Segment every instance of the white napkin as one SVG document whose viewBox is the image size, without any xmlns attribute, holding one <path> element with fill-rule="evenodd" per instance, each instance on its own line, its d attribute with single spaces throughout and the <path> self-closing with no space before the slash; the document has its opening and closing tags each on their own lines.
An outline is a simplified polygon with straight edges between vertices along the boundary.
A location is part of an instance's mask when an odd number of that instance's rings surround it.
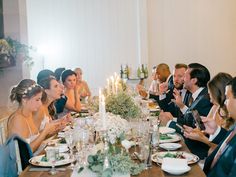
<svg viewBox="0 0 236 177">
<path fill-rule="evenodd" d="M 133 141 L 129 141 L 125 139 L 125 141 L 124 139 L 121 143 L 123 147 L 127 150 L 132 146 L 136 145 L 135 144 Z"/>
<path fill-rule="evenodd" d="M 76 168 L 74 169 L 72 174 L 71 177 L 97 177 L 97 174 L 93 172 L 86 167 L 84 170 L 79 173 L 77 171 L 79 170 Z M 115 174 L 117 173 L 113 174 L 113 177 L 130 177 L 130 174 Z"/>
<path fill-rule="evenodd" d="M 162 164 L 161 168 L 167 170 L 165 169 L 172 170 L 184 170 L 189 168 L 187 163 L 187 159 L 183 159 L 171 158 L 163 158 L 162 163 Z"/>
</svg>

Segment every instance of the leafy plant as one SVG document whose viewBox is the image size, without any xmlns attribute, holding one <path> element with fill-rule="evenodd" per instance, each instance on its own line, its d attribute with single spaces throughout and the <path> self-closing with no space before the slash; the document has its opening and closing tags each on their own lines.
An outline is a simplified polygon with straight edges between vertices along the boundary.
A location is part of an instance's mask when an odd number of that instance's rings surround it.
<svg viewBox="0 0 236 177">
<path fill-rule="evenodd" d="M 140 116 L 141 112 L 140 108 L 136 105 L 132 97 L 125 92 L 120 92 L 117 94 L 112 94 L 107 96 L 106 101 L 106 111 L 114 114 L 119 115 L 123 118 L 127 119 L 128 118 L 136 118 Z"/>
<path fill-rule="evenodd" d="M 25 63 L 30 67 L 33 65 L 33 61 L 29 54 L 30 50 L 33 50 L 33 48 L 32 46 L 30 47 L 27 45 L 20 42 L 9 37 L 2 39 L 0 39 L 0 61 L 1 63 L 5 62 L 9 62 L 10 65 L 10 62 L 15 62 L 16 59 L 19 54 L 23 54 L 23 58 Z"/>
<path fill-rule="evenodd" d="M 130 156 L 126 153 L 121 153 L 113 154 L 109 153 L 108 156 L 110 163 L 110 168 L 108 168 L 104 170 L 103 167 L 103 166 L 105 155 L 99 151 L 96 155 L 90 155 L 88 156 L 88 160 L 89 166 L 88 164 L 89 169 L 98 174 L 99 177 L 111 177 L 115 172 L 125 174 L 129 173 L 129 174 L 133 175 L 137 175 L 142 172 L 143 169 L 144 171 L 144 164 L 138 164 L 131 160 Z"/>
</svg>

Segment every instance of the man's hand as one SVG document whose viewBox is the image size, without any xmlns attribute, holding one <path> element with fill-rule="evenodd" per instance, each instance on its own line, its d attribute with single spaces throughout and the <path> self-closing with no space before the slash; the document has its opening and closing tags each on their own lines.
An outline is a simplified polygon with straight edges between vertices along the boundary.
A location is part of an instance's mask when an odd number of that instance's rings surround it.
<svg viewBox="0 0 236 177">
<path fill-rule="evenodd" d="M 166 126 L 167 122 L 173 119 L 173 117 L 171 113 L 169 112 L 165 112 L 161 111 L 159 117 L 160 120 L 162 125 Z"/>
<path fill-rule="evenodd" d="M 182 101 L 182 96 L 180 94 L 179 90 L 178 90 L 175 88 L 174 87 L 173 94 L 173 95 L 175 99 L 170 100 L 173 102 L 181 109 L 185 106 L 183 102 Z"/>
<path fill-rule="evenodd" d="M 162 94 L 166 93 L 168 89 L 168 83 L 164 82 L 160 84 L 159 85 L 159 93 Z"/>
</svg>

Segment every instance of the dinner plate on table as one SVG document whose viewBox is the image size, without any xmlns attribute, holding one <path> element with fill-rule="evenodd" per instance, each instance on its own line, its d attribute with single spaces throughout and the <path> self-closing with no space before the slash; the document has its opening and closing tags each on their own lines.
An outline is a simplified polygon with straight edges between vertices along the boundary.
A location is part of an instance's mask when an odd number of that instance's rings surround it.
<svg viewBox="0 0 236 177">
<path fill-rule="evenodd" d="M 174 133 L 177 131 L 175 129 L 168 127 L 160 127 L 159 130 L 160 133 L 163 134 L 169 134 Z"/>
<path fill-rule="evenodd" d="M 189 164 L 193 164 L 199 161 L 199 157 L 191 153 L 183 151 L 172 151 L 168 152 L 164 151 L 166 152 L 158 152 L 152 155 L 151 160 L 152 158 L 152 161 L 157 163 L 160 164 L 162 163 L 163 158 L 167 157 L 172 158 L 187 159 L 187 163 Z"/>
<path fill-rule="evenodd" d="M 30 159 L 29 162 L 31 164 L 35 166 L 47 167 L 51 167 L 52 165 L 52 163 L 51 162 L 46 160 L 45 155 L 38 155 L 40 156 L 35 156 Z M 59 160 L 56 160 L 55 165 L 56 166 L 60 166 L 64 165 L 69 164 L 75 160 L 73 159 L 71 159 L 69 154 L 65 153 L 59 153 Z"/>
<path fill-rule="evenodd" d="M 160 134 L 160 143 L 171 143 L 180 141 L 181 139 L 180 135 L 176 134 Z"/>
<path fill-rule="evenodd" d="M 163 143 L 159 145 L 160 147 L 166 150 L 174 150 L 178 149 L 182 147 L 182 145 L 178 143 Z"/>
</svg>

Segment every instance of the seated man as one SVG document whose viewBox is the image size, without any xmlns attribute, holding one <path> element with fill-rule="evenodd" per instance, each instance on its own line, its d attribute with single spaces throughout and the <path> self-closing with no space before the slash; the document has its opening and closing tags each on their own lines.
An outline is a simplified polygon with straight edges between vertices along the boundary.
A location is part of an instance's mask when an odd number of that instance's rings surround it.
<svg viewBox="0 0 236 177">
<path fill-rule="evenodd" d="M 168 90 L 168 85 L 169 84 L 165 83 L 160 84 L 160 90 L 159 102 L 158 102 L 161 109 L 165 112 L 170 112 L 173 116 L 174 117 L 179 117 L 183 114 L 182 113 L 179 108 L 172 100 L 174 97 L 175 92 L 181 93 L 182 101 L 184 104 L 188 106 L 189 98 L 191 97 L 191 93 L 184 88 L 183 89 L 184 80 L 184 76 L 185 72 L 187 69 L 187 65 L 183 64 L 176 64 L 173 72 L 173 76 L 174 88 L 172 88 Z"/>
<path fill-rule="evenodd" d="M 193 63 L 188 65 L 188 69 L 185 73 L 184 80 L 184 88 L 188 90 L 188 91 L 192 93 L 192 99 L 189 100 L 189 107 L 187 107 L 182 101 L 182 97 L 177 91 L 174 95 L 175 99 L 174 101 L 175 103 L 180 109 L 183 114 L 182 116 L 176 118 L 176 121 L 174 118 L 169 112 L 163 112 L 160 114 L 160 118 L 164 124 L 167 123 L 167 125 L 171 127 L 176 129 L 178 133 L 183 133 L 181 128 L 178 128 L 184 125 L 187 125 L 191 127 L 195 127 L 195 122 L 191 114 L 191 110 L 197 110 L 201 116 L 207 116 L 212 106 L 208 93 L 208 91 L 206 87 L 207 83 L 210 79 L 210 74 L 207 68 L 204 66 L 200 64 L 196 63 Z M 185 139 L 185 142 L 191 152 L 197 155 L 202 159 L 207 156 L 207 153 L 209 148 L 206 144 L 196 141 L 188 139 Z"/>
<path fill-rule="evenodd" d="M 157 80 L 157 82 L 160 83 L 166 83 L 168 85 L 168 89 L 170 89 L 174 87 L 173 82 L 173 76 L 172 76 L 168 65 L 164 63 L 159 64 L 156 68 L 155 80 L 156 78 Z M 146 98 L 148 97 L 154 99 L 158 102 L 159 102 L 159 92 L 153 92 L 151 90 L 148 94 L 146 91 L 140 91 L 139 93 L 142 97 Z"/>
</svg>

